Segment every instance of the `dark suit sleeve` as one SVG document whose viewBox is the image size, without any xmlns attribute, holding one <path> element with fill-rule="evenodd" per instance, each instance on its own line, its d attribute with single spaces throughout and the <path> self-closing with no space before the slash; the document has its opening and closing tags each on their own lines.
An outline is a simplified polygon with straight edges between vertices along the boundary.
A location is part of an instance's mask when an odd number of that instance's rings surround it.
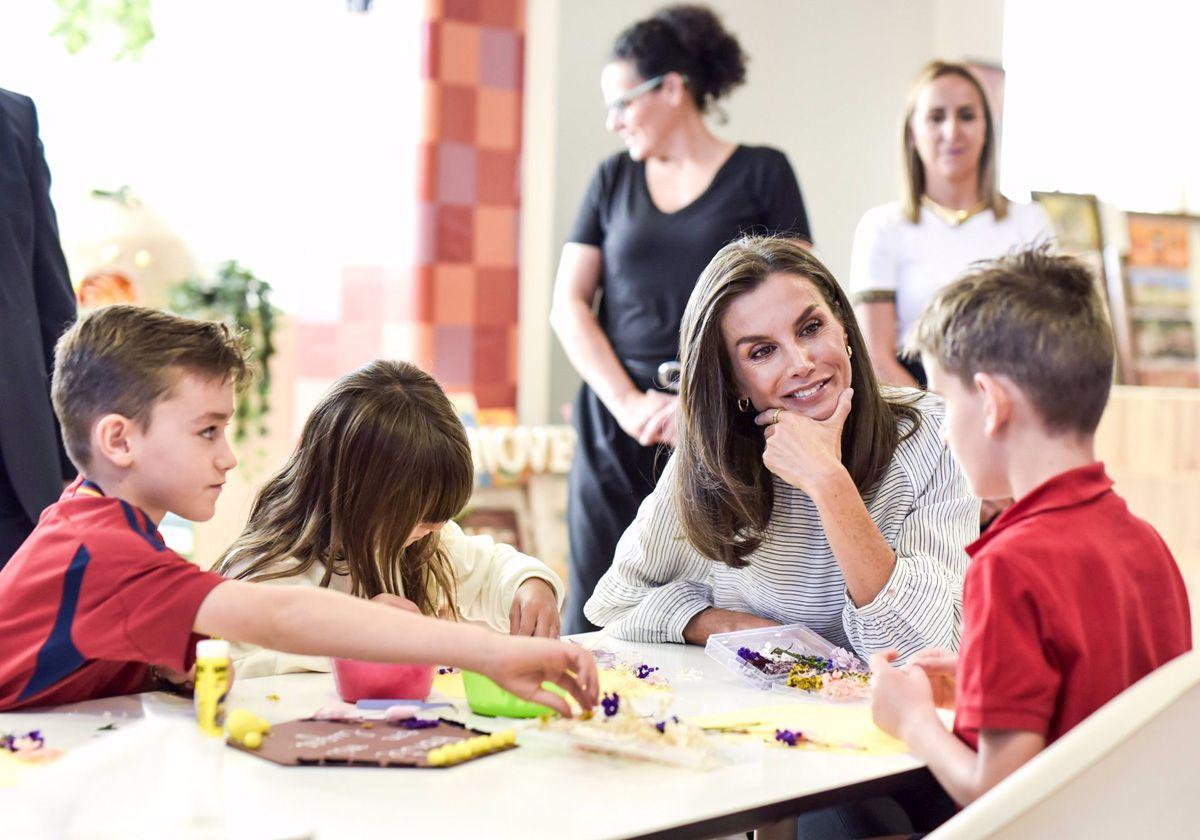
<svg viewBox="0 0 1200 840">
<path fill-rule="evenodd" d="M 39 135 L 36 109 L 32 100 L 26 99 L 29 110 L 29 141 L 30 159 L 26 163 L 33 213 L 34 230 L 33 267 L 33 285 L 38 314 L 39 326 L 47 371 L 53 370 L 55 345 L 59 337 L 76 318 L 76 302 L 59 236 L 55 211 L 50 198 L 50 174 Z M 60 461 L 64 480 L 72 480 L 77 471 L 65 453 L 60 430 L 57 435 Z"/>
</svg>

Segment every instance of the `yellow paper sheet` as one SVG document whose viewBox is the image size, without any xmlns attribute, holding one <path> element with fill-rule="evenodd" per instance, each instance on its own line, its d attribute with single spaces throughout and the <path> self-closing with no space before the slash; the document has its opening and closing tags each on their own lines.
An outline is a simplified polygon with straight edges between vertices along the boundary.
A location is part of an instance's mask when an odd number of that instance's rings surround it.
<svg viewBox="0 0 1200 840">
<path fill-rule="evenodd" d="M 795 703 L 753 708 L 688 719 L 688 723 L 698 727 L 734 727 L 748 730 L 752 737 L 759 737 L 772 744 L 776 743 L 774 735 L 777 728 L 802 732 L 817 743 L 804 744 L 805 748 L 859 754 L 885 755 L 907 752 L 904 743 L 889 736 L 873 724 L 868 704 L 841 705 L 814 703 Z"/>
<path fill-rule="evenodd" d="M 17 759 L 12 753 L 6 750 L 0 750 L 0 788 L 15 785 L 30 773 L 36 771 L 39 765 Z"/>
</svg>

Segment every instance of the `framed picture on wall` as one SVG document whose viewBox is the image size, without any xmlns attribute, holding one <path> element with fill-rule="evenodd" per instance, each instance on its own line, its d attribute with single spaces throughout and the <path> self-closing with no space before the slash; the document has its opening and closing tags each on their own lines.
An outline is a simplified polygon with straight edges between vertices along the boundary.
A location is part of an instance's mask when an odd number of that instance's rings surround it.
<svg viewBox="0 0 1200 840">
<path fill-rule="evenodd" d="M 1193 239 L 1200 230 L 1200 219 L 1191 216 L 1142 213 L 1128 213 L 1129 251 L 1122 263 L 1123 304 L 1136 384 L 1193 387 L 1200 386 L 1200 358 L 1197 353 L 1195 313 L 1197 266 L 1193 259 Z"/>
</svg>

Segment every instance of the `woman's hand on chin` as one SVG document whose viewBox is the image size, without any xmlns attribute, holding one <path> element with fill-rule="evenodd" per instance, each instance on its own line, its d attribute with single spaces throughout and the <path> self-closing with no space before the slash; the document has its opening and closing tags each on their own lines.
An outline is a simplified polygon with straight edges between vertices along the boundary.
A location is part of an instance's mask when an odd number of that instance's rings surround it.
<svg viewBox="0 0 1200 840">
<path fill-rule="evenodd" d="M 711 634 L 766 627 L 780 626 L 778 622 L 748 613 L 711 607 L 696 613 L 684 628 L 683 635 L 686 643 L 705 646 Z"/>
<path fill-rule="evenodd" d="M 847 388 L 840 394 L 834 412 L 826 420 L 814 420 L 799 413 L 778 409 L 767 409 L 755 418 L 756 425 L 765 426 L 766 447 L 763 454 L 763 462 L 767 469 L 787 482 L 811 495 L 815 495 L 812 483 L 845 471 L 841 461 L 841 444 L 842 430 L 852 407 L 853 389 Z"/>
</svg>

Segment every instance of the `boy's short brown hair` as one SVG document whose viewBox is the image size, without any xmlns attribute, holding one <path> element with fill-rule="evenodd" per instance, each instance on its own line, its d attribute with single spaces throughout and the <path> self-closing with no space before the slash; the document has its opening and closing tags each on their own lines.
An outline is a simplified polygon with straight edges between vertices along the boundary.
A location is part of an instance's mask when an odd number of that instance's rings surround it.
<svg viewBox="0 0 1200 840">
<path fill-rule="evenodd" d="M 1006 375 L 1027 394 L 1050 432 L 1093 433 L 1098 425 L 1110 391 L 1114 359 L 1113 338 L 1109 320 L 1088 267 L 1077 259 L 1055 254 L 1045 245 L 974 264 L 964 276 L 942 289 L 928 305 L 907 341 L 907 353 L 930 355 L 940 367 L 969 383 L 977 372 Z"/>
<path fill-rule="evenodd" d="M 53 405 L 62 429 L 66 450 L 77 468 L 85 469 L 90 461 L 90 431 L 97 418 L 114 412 L 148 426 L 153 405 L 170 392 L 182 371 L 217 380 L 229 380 L 240 387 L 249 376 L 247 355 L 241 336 L 223 324 L 189 319 L 140 306 L 112 305 L 97 310 L 80 319 L 60 338 L 56 346 L 52 388 Z"/>
</svg>

